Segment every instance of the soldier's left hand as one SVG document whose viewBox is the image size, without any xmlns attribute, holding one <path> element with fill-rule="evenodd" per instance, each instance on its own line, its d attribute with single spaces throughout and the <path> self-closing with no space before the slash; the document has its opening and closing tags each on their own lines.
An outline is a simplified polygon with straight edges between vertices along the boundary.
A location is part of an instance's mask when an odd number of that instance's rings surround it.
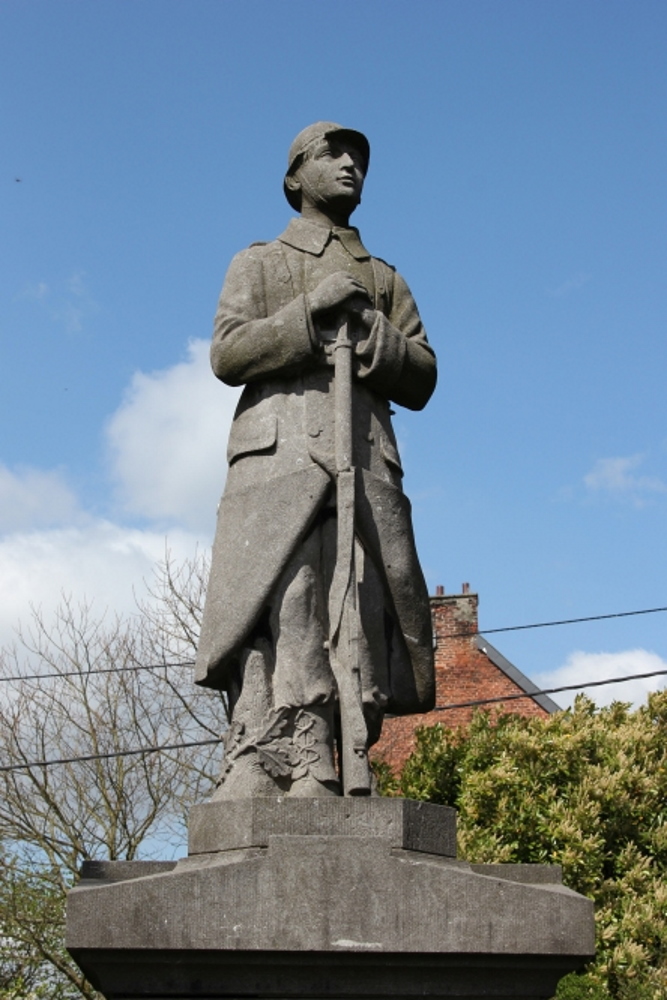
<svg viewBox="0 0 667 1000">
<path fill-rule="evenodd" d="M 365 304 L 360 304 L 361 307 L 353 310 L 355 318 L 368 332 L 370 332 L 375 321 L 376 314 L 376 310 L 372 308 L 368 308 Z"/>
</svg>

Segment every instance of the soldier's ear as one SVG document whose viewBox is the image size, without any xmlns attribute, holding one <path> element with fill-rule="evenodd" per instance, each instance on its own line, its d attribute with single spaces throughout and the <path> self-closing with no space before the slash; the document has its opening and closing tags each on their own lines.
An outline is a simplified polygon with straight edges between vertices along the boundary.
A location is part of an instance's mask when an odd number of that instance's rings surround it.
<svg viewBox="0 0 667 1000">
<path fill-rule="evenodd" d="M 301 190 L 301 185 L 295 173 L 290 173 L 285 177 L 284 182 L 286 188 L 291 192 L 296 193 Z"/>
</svg>

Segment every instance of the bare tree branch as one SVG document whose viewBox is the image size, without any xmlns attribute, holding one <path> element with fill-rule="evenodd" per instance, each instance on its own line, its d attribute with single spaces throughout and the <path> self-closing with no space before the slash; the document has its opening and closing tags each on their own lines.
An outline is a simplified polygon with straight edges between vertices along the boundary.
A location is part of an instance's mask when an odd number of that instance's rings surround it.
<svg viewBox="0 0 667 1000">
<path fill-rule="evenodd" d="M 135 667 L 193 660 L 197 646 L 208 568 L 202 556 L 176 566 L 167 551 L 135 615 L 127 618 L 95 613 L 91 605 L 64 597 L 55 618 L 47 621 L 37 609 L 21 632 L 15 648 L 0 650 L 0 717 L 0 765 L 21 765 L 58 758 L 117 753 L 134 748 L 193 742 L 219 735 L 226 725 L 227 707 L 223 697 L 194 687 L 191 670 L 183 666 L 139 670 Z M 20 994 L 42 996 L 33 987 L 45 962 L 55 979 L 50 998 L 98 997 L 68 957 L 62 942 L 64 898 L 85 859 L 131 860 L 141 857 L 172 856 L 185 841 L 185 826 L 190 805 L 209 796 L 219 769 L 219 746 L 174 748 L 164 752 L 83 761 L 0 772 L 0 840 L 7 854 L 0 864 L 4 888 L 0 898 L 0 940 L 17 943 L 13 951 L 0 956 L 0 994 L 5 981 Z M 37 674 L 38 680 L 11 680 Z"/>
</svg>

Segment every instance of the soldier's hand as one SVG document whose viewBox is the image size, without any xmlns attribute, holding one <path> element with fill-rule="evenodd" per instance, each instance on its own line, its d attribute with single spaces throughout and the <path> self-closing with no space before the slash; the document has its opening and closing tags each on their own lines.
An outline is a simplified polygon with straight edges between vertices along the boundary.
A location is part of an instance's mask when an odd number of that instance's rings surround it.
<svg viewBox="0 0 667 1000">
<path fill-rule="evenodd" d="M 355 312 L 363 328 L 368 332 L 370 332 L 374 324 L 377 313 L 375 309 L 364 306 Z"/>
<path fill-rule="evenodd" d="M 314 315 L 324 312 L 337 309 L 349 303 L 356 298 L 358 302 L 360 296 L 370 304 L 370 298 L 367 290 L 361 282 L 347 273 L 340 271 L 328 276 L 319 283 L 313 292 L 309 293 L 307 297 L 311 312 Z"/>
</svg>

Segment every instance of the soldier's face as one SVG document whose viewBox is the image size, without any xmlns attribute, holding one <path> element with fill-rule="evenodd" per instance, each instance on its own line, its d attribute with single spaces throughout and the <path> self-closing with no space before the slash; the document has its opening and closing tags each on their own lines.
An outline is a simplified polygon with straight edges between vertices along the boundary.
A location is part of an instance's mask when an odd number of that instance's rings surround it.
<svg viewBox="0 0 667 1000">
<path fill-rule="evenodd" d="M 364 161 L 360 153 L 348 141 L 332 139 L 321 139 L 309 152 L 307 157 L 298 168 L 296 175 L 301 188 L 302 202 L 306 201 L 318 207 L 323 207 L 348 202 L 352 209 L 360 202 L 364 179 Z"/>
</svg>

